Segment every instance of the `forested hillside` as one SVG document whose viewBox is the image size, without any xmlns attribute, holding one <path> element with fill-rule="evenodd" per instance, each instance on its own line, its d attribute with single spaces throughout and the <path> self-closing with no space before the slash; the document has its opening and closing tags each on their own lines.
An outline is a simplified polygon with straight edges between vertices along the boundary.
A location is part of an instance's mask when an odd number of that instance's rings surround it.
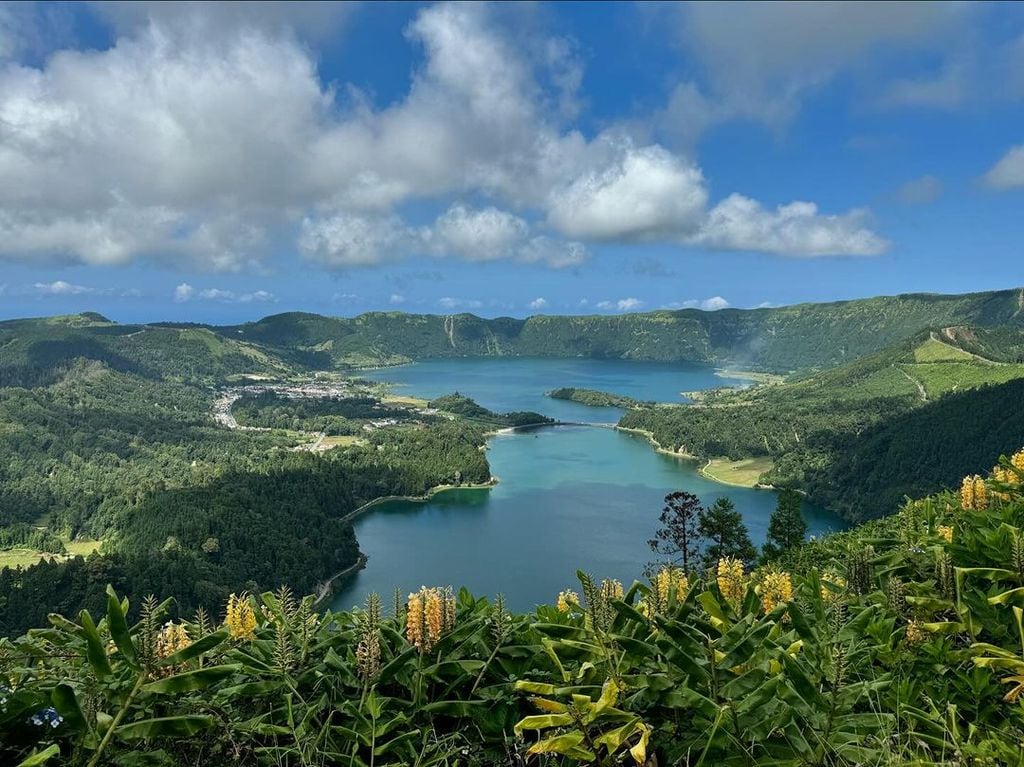
<svg viewBox="0 0 1024 767">
<path fill-rule="evenodd" d="M 468 314 L 442 316 L 374 312 L 349 319 L 299 313 L 277 315 L 243 325 L 215 329 L 226 337 L 256 343 L 282 356 L 290 353 L 305 364 L 322 367 L 400 362 L 412 359 L 457 356 L 526 356 L 616 358 L 662 361 L 689 361 L 742 366 L 775 371 L 828 367 L 877 351 L 928 328 L 964 325 L 988 327 L 1005 325 L 1024 326 L 1020 289 L 958 296 L 919 294 L 767 309 L 705 311 L 690 309 L 610 316 L 536 316 L 523 320 L 509 318 L 485 319 Z"/>
<path fill-rule="evenodd" d="M 981 358 L 955 344 L 948 335 L 927 331 L 904 342 L 828 371 L 793 377 L 782 384 L 739 391 L 721 390 L 705 394 L 697 406 L 649 406 L 630 409 L 620 421 L 622 427 L 646 431 L 664 448 L 696 456 L 739 459 L 765 455 L 774 459 L 774 468 L 763 476 L 764 481 L 803 488 L 818 502 L 855 521 L 882 515 L 907 493 L 933 493 L 957 477 L 988 463 L 1024 437 L 1024 417 L 1009 405 L 1021 391 L 1024 365 Z M 1011 358 L 1022 334 L 1014 329 L 982 334 L 970 328 L 958 328 L 955 337 L 984 338 L 995 357 Z M 991 414 L 1003 407 L 1005 414 L 982 430 L 973 427 L 976 406 Z M 959 429 L 958 449 L 945 450 L 943 440 Z M 911 470 L 928 462 L 940 450 L 947 457 L 917 472 Z"/>
<path fill-rule="evenodd" d="M 334 388 L 352 394 L 335 399 L 273 400 L 275 408 L 291 407 L 284 429 L 248 430 L 219 427 L 213 419 L 214 389 L 204 384 L 250 375 L 295 374 L 302 372 L 245 343 L 225 339 L 206 329 L 123 328 L 93 314 L 72 317 L 2 323 L 0 334 L 0 563 L 32 564 L 54 554 L 59 559 L 18 570 L 0 569 L 0 635 L 44 624 L 47 612 L 101 606 L 107 582 L 135 596 L 157 591 L 174 597 L 183 609 L 214 608 L 233 590 L 270 588 L 284 582 L 303 592 L 356 562 L 359 553 L 347 513 L 377 497 L 392 495 L 420 496 L 439 484 L 489 481 L 482 426 L 422 415 L 415 408 L 386 405 L 349 381 Z M 304 451 L 319 435 L 302 429 L 340 425 L 359 436 L 323 453 Z M 392 428 L 369 428 L 367 423 L 385 419 Z M 99 548 L 87 561 L 74 555 Z"/>
</svg>

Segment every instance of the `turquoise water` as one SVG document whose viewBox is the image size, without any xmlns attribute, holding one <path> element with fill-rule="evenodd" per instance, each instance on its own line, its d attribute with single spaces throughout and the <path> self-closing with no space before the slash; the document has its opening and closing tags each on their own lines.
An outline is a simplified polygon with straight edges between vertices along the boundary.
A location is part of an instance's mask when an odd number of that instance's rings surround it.
<svg viewBox="0 0 1024 767">
<path fill-rule="evenodd" d="M 725 486 L 700 477 L 695 462 L 656 452 L 644 438 L 610 429 L 580 426 L 558 426 L 492 437 L 487 455 L 499 485 L 487 490 L 455 490 L 442 493 L 425 503 L 395 502 L 380 505 L 354 522 L 360 547 L 369 557 L 368 565 L 337 592 L 332 607 L 340 610 L 362 602 L 370 592 L 378 592 L 388 604 L 396 586 L 404 594 L 422 585 L 465 586 L 481 596 L 503 592 L 514 610 L 553 600 L 561 588 L 576 587 L 575 570 L 582 567 L 600 578 L 613 577 L 628 583 L 642 575 L 643 566 L 652 558 L 647 543 L 655 531 L 664 495 L 679 489 L 697 494 L 705 504 L 727 495 L 742 512 L 755 544 L 763 542 L 769 515 L 776 501 L 774 492 Z M 376 378 L 404 383 L 404 392 L 430 397 L 457 389 L 496 410 L 532 409 L 563 420 L 614 421 L 617 411 L 553 401 L 542 394 L 560 385 L 583 386 L 649 399 L 679 401 L 679 393 L 722 384 L 709 368 L 586 360 L 499 360 L 437 360 L 374 373 Z M 813 534 L 842 527 L 837 517 L 809 506 L 804 511 Z"/>
</svg>

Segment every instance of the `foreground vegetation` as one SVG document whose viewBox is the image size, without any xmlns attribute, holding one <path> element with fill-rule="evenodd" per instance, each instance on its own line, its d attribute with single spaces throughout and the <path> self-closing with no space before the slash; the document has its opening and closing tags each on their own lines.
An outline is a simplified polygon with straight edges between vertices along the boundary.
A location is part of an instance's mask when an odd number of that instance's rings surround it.
<svg viewBox="0 0 1024 767">
<path fill-rule="evenodd" d="M 896 516 L 791 550 L 773 564 L 750 572 L 730 557 L 703 573 L 665 566 L 646 584 L 622 585 L 581 574 L 579 592 L 567 590 L 532 614 L 508 615 L 499 598 L 490 601 L 427 587 L 386 607 L 374 596 L 362 611 L 319 614 L 286 591 L 229 597 L 223 616 L 183 616 L 172 603 L 145 600 L 139 621 L 129 621 L 130 606 L 111 589 L 102 612 L 50 618 L 50 627 L 0 645 L 0 662 L 6 685 L 0 705 L 1 756 L 11 764 L 226 765 L 572 764 L 695 765 L 1004 765 L 1024 760 L 1024 535 L 1023 452 L 1002 461 L 988 478 L 967 477 L 959 494 L 946 493 L 910 503 Z"/>
</svg>

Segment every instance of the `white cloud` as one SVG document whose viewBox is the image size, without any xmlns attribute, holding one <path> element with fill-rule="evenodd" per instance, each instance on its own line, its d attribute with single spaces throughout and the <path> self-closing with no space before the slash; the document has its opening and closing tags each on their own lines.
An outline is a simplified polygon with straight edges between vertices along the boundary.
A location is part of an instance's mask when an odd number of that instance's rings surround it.
<svg viewBox="0 0 1024 767">
<path fill-rule="evenodd" d="M 217 288 L 206 288 L 198 291 L 191 285 L 187 283 L 181 283 L 174 289 L 173 297 L 175 302 L 186 302 L 194 299 L 208 301 L 215 301 L 225 303 L 259 303 L 276 301 L 275 295 L 263 289 L 251 292 L 237 293 L 233 291 Z"/>
<path fill-rule="evenodd" d="M 410 233 L 395 216 L 380 216 L 340 213 L 327 218 L 304 219 L 299 240 L 300 250 L 308 257 L 330 266 L 349 267 L 372 265 L 399 258 L 403 248 L 407 248 L 410 242 Z"/>
<path fill-rule="evenodd" d="M 567 187 L 553 191 L 548 220 L 553 226 L 566 235 L 599 240 L 650 239 L 667 236 L 694 226 L 701 216 L 708 197 L 700 170 L 689 165 L 659 146 L 636 147 L 627 146 L 614 163 L 601 168 L 591 170 L 577 178 Z"/>
<path fill-rule="evenodd" d="M 635 311 L 643 307 L 644 302 L 634 297 L 621 298 L 616 301 L 605 300 L 596 304 L 597 308 L 605 310 L 616 310 L 622 312 L 626 312 Z"/>
<path fill-rule="evenodd" d="M 472 210 L 460 204 L 451 207 L 437 219 L 428 237 L 431 243 L 443 254 L 451 253 L 470 261 L 490 261 L 508 257 L 526 238 L 529 228 L 523 219 L 492 206 L 479 210 Z"/>
<path fill-rule="evenodd" d="M 573 112 L 582 72 L 573 44 L 559 37 L 513 36 L 484 4 L 440 4 L 419 10 L 406 35 L 426 53 L 404 97 L 380 109 L 354 87 L 327 87 L 320 81 L 314 57 L 282 20 L 310 34 L 323 10 L 264 5 L 253 11 L 230 5 L 105 9 L 116 19 L 121 35 L 109 49 L 55 52 L 38 68 L 13 64 L 0 69 L 0 258 L 122 264 L 145 257 L 210 271 L 236 271 L 258 267 L 276 243 L 294 241 L 301 255 L 334 269 L 369 266 L 419 255 L 481 261 L 501 259 L 559 267 L 577 266 L 588 257 L 584 240 L 686 242 L 707 227 L 708 193 L 700 167 L 658 144 L 635 139 L 620 125 L 590 138 L 564 124 Z M 476 207 L 457 202 L 427 227 L 412 227 L 396 213 L 404 202 L 483 199 Z M 804 217 L 803 226 L 821 230 L 840 217 Z M 561 237 L 534 231 L 536 221 L 546 221 Z M 729 248 L 729 238 L 718 237 L 716 247 Z"/>
<path fill-rule="evenodd" d="M 699 231 L 688 240 L 692 243 L 716 249 L 757 251 L 797 257 L 813 257 L 843 255 L 877 255 L 885 251 L 888 244 L 866 226 L 866 212 L 855 210 L 842 215 L 820 215 L 815 204 L 808 202 L 797 202 L 779 206 L 773 211 L 765 210 L 757 201 L 734 193 L 713 208 Z"/>
<path fill-rule="evenodd" d="M 529 302 L 528 307 L 532 310 L 541 310 L 547 308 L 548 302 L 544 297 L 538 297 Z"/>
<path fill-rule="evenodd" d="M 944 188 L 943 182 L 938 178 L 932 175 L 925 175 L 906 182 L 898 189 L 897 196 L 902 202 L 910 204 L 923 204 L 932 202 L 942 195 Z"/>
<path fill-rule="evenodd" d="M 70 283 L 64 280 L 56 280 L 48 283 L 37 282 L 19 292 L 49 297 L 91 295 L 121 298 L 135 298 L 143 295 L 137 288 L 116 288 L 112 287 L 98 288 Z"/>
<path fill-rule="evenodd" d="M 701 302 L 700 308 L 706 311 L 715 311 L 721 309 L 728 308 L 730 305 L 726 299 L 720 296 L 714 296 Z"/>
<path fill-rule="evenodd" d="M 667 304 L 664 308 L 673 310 L 678 309 L 683 309 L 698 308 L 705 311 L 714 311 L 730 307 L 730 302 L 721 296 L 713 296 L 713 297 L 701 300 L 699 299 L 690 299 L 679 302 L 674 302 Z"/>
<path fill-rule="evenodd" d="M 94 288 L 84 286 L 70 283 L 63 280 L 58 280 L 48 283 L 37 282 L 33 286 L 34 291 L 42 295 L 60 296 L 90 294 L 97 292 Z"/>
<path fill-rule="evenodd" d="M 482 301 L 474 299 L 467 299 L 448 297 L 443 297 L 438 300 L 438 305 L 443 308 L 451 310 L 460 309 L 477 309 L 483 306 Z"/>
<path fill-rule="evenodd" d="M 389 303 L 392 305 L 403 305 L 406 301 L 406 297 L 400 294 L 394 293 L 389 297 Z"/>
<path fill-rule="evenodd" d="M 1001 190 L 1024 186 L 1024 145 L 1018 145 L 1010 148 L 1002 158 L 990 169 L 983 175 L 983 180 L 986 185 L 994 189 Z"/>
</svg>

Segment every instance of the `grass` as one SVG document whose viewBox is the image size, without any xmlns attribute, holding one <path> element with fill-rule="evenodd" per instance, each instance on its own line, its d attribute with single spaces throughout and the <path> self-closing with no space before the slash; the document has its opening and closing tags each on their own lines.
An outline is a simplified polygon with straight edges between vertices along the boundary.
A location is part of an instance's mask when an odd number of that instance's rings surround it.
<svg viewBox="0 0 1024 767">
<path fill-rule="evenodd" d="M 13 568 L 22 567 L 28 567 L 36 564 L 45 559 L 53 559 L 60 561 L 76 556 L 86 556 L 99 548 L 101 542 L 89 540 L 83 541 L 65 541 L 65 546 L 68 552 L 67 556 L 41 552 L 27 548 L 18 548 L 0 551 L 0 569 L 7 567 Z"/>
<path fill-rule="evenodd" d="M 416 397 L 403 395 L 388 394 L 382 397 L 382 402 L 386 404 L 406 405 L 422 409 L 427 407 L 428 400 Z"/>
<path fill-rule="evenodd" d="M 1024 365 L 1016 364 L 994 365 L 981 363 L 973 358 L 969 361 L 930 363 L 920 363 L 904 366 L 908 373 L 924 385 L 930 398 L 949 392 L 975 388 L 988 384 L 997 384 L 1024 377 Z"/>
<path fill-rule="evenodd" d="M 963 350 L 933 338 L 929 338 L 914 349 L 914 356 L 915 362 L 922 363 L 952 361 L 968 361 L 976 359 L 973 355 Z"/>
<path fill-rule="evenodd" d="M 709 459 L 701 471 L 705 477 L 724 484 L 746 487 L 753 487 L 757 485 L 761 475 L 773 468 L 773 459 L 763 456 L 733 461 L 727 458 L 717 458 Z"/>
<path fill-rule="evenodd" d="M 334 447 L 366 444 L 366 441 L 361 437 L 350 435 L 339 435 L 335 436 L 328 436 L 324 437 L 322 444 L 329 447 Z"/>
</svg>

